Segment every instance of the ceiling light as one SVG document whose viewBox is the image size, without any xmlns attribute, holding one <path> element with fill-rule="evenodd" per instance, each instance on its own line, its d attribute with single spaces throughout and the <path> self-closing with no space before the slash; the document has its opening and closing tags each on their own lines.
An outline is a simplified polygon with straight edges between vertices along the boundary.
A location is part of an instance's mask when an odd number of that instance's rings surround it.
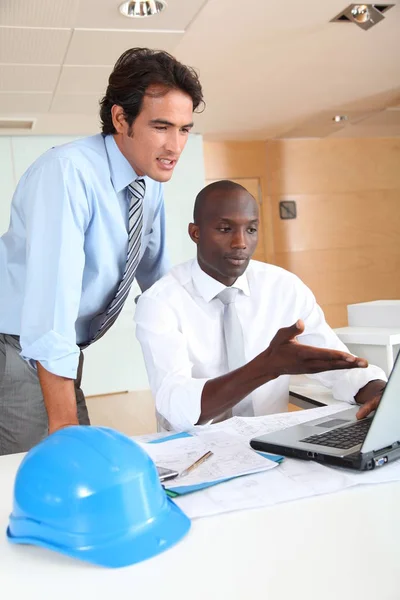
<svg viewBox="0 0 400 600">
<path fill-rule="evenodd" d="M 345 115 L 335 115 L 332 119 L 335 123 L 339 123 L 347 120 L 349 118 Z"/>
<path fill-rule="evenodd" d="M 121 13 L 123 15 L 130 18 L 140 18 L 152 16 L 157 14 L 163 11 L 167 6 L 166 0 L 128 0 L 119 6 L 119 10 Z"/>
<path fill-rule="evenodd" d="M 370 13 L 368 9 L 368 6 L 364 4 L 360 4 L 362 5 L 356 5 L 352 8 L 351 13 L 352 16 L 354 20 L 358 23 L 364 23 L 369 20 L 370 20 Z"/>
<path fill-rule="evenodd" d="M 349 16 L 358 26 L 365 30 L 369 29 L 373 26 L 385 18 L 383 15 L 374 5 L 370 4 L 361 4 L 359 5 L 352 5 L 352 7 Z"/>
<path fill-rule="evenodd" d="M 351 4 L 330 21 L 335 22 L 343 22 L 354 23 L 366 31 L 384 19 L 384 13 L 395 5 L 393 4 Z"/>
</svg>

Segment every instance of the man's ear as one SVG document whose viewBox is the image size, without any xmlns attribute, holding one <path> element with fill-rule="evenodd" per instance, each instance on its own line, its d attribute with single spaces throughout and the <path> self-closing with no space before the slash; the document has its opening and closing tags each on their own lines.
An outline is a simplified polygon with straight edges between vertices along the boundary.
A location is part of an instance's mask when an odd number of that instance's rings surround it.
<svg viewBox="0 0 400 600">
<path fill-rule="evenodd" d="M 122 107 L 118 105 L 113 105 L 111 109 L 112 122 L 117 133 L 124 133 L 127 125 L 124 111 Z"/>
<path fill-rule="evenodd" d="M 194 223 L 190 223 L 188 227 L 188 232 L 190 237 L 195 244 L 198 244 L 200 235 L 199 232 L 199 226 Z"/>
</svg>

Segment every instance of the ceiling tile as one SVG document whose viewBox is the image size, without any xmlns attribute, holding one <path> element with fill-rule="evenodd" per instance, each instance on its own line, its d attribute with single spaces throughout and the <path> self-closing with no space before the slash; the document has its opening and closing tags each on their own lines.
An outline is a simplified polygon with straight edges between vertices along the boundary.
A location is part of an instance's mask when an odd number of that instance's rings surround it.
<svg viewBox="0 0 400 600">
<path fill-rule="evenodd" d="M 178 46 L 176 53 L 180 60 L 197 68 L 204 88 L 207 106 L 202 123 L 205 134 L 220 133 L 232 139 L 236 136 L 253 140 L 255 129 L 268 136 L 287 131 L 294 124 L 334 107 L 359 101 L 359 109 L 363 109 L 363 99 L 382 93 L 399 84 L 400 62 L 399 41 L 400 7 L 396 6 L 381 23 L 368 32 L 350 24 L 327 23 L 323 16 L 333 8 L 333 3 L 311 1 L 306 12 L 303 5 L 297 1 L 297 5 L 291 0 L 285 1 L 285 11 L 278 1 L 269 11 L 266 2 L 253 1 L 252 9 L 238 18 L 239 0 L 221 0 L 208 4 Z M 223 12 L 230 15 L 226 19 L 226 29 L 230 34 L 223 37 Z"/>
<path fill-rule="evenodd" d="M 394 126 L 386 127 L 381 125 L 379 126 L 369 126 L 362 124 L 350 128 L 346 128 L 335 134 L 329 137 L 336 138 L 391 138 L 400 137 L 400 126 Z"/>
<path fill-rule="evenodd" d="M 389 109 L 372 115 L 363 122 L 366 127 L 371 126 L 400 127 L 400 109 Z"/>
<path fill-rule="evenodd" d="M 306 138 L 322 138 L 336 133 L 344 128 L 355 124 L 369 117 L 371 113 L 363 111 L 346 111 L 339 109 L 318 114 L 277 136 L 277 139 Z M 347 120 L 337 123 L 332 118 L 336 115 L 345 115 Z"/>
<path fill-rule="evenodd" d="M 60 69 L 58 66 L 14 65 L 0 65 L 0 91 L 34 91 L 32 92 L 45 91 L 52 92 L 55 87 Z"/>
<path fill-rule="evenodd" d="M 75 30 L 69 48 L 65 61 L 65 65 L 108 65 L 113 66 L 116 61 L 125 50 L 138 46 L 143 47 L 157 48 L 171 52 L 173 51 L 183 34 L 177 33 L 134 32 L 128 31 L 119 32 L 115 31 L 105 31 Z"/>
<path fill-rule="evenodd" d="M 37 113 L 47 112 L 49 108 L 52 96 L 52 93 L 6 93 L 2 92 L 0 95 L 0 115 L 27 115 L 33 117 Z"/>
<path fill-rule="evenodd" d="M 105 29 L 166 30 L 184 30 L 198 13 L 202 6 L 206 4 L 208 0 L 167 0 L 167 8 L 160 14 L 145 18 L 135 19 L 125 17 L 119 12 L 118 8 L 123 0 L 102 0 L 100 11 L 98 0 L 86 0 L 81 2 L 77 16 L 76 23 L 77 28 Z"/>
<path fill-rule="evenodd" d="M 0 27 L 0 60 L 2 64 L 37 64 L 48 65 L 61 64 L 67 48 L 70 36 L 70 30 L 64 30 L 17 28 Z"/>
<path fill-rule="evenodd" d="M 8 25 L 20 27 L 24 26 L 37 27 L 73 27 L 75 23 L 75 17 L 79 4 L 79 0 L 69 0 L 66 2 L 51 0 L 1 0 L 0 5 L 0 25 Z"/>
<path fill-rule="evenodd" d="M 99 115 L 99 100 L 101 99 L 99 94 L 57 94 L 52 103 L 50 113 L 74 114 L 89 115 Z"/>
<path fill-rule="evenodd" d="M 57 90 L 58 93 L 95 93 L 100 95 L 105 92 L 112 67 L 110 66 L 105 67 L 97 66 L 64 66 L 62 69 L 60 79 L 58 83 Z"/>
<path fill-rule="evenodd" d="M 333 137 L 396 137 L 400 135 L 400 110 L 392 109 L 387 110 L 375 113 L 355 125 L 335 134 Z"/>
<path fill-rule="evenodd" d="M 199 34 L 203 36 L 205 31 L 213 38 L 220 37 L 221 33 L 230 32 L 225 37 L 224 42 L 235 42 L 237 46 L 243 35 L 250 39 L 265 40 L 273 36 L 279 38 L 284 30 L 300 34 L 315 30 L 328 23 L 335 14 L 335 10 L 341 11 L 344 0 L 331 0 L 324 2 L 317 0 L 307 0 L 307 4 L 294 0 L 289 0 L 273 2 L 264 0 L 252 0 L 251 4 L 242 0 L 210 0 L 199 14 L 189 30 L 195 35 Z M 225 30 L 220 28 L 225 24 Z"/>
<path fill-rule="evenodd" d="M 85 133 L 98 123 L 98 105 L 113 65 L 123 51 L 134 46 L 164 48 L 199 71 L 207 105 L 205 113 L 195 118 L 197 130 L 220 139 L 263 139 L 281 134 L 306 123 L 309 133 L 338 137 L 366 134 L 396 135 L 397 125 L 386 122 L 354 125 L 350 122 L 341 130 L 330 133 L 331 125 L 311 122 L 313 116 L 335 113 L 338 108 L 359 111 L 380 110 L 399 103 L 400 67 L 399 37 L 400 17 L 400 0 L 381 23 L 367 32 L 352 24 L 328 23 L 344 7 L 343 0 L 308 0 L 307 9 L 297 0 L 271 3 L 264 0 L 252 0 L 251 6 L 241 0 L 168 0 L 168 10 L 154 18 L 131 20 L 120 16 L 117 10 L 120 0 L 74 0 L 62 3 L 56 0 L 0 0 L 0 89 L 4 91 L 34 91 L 30 104 L 22 94 L 18 101 L 32 108 L 38 103 L 42 111 L 49 98 L 34 93 L 52 89 L 56 65 L 61 65 L 66 54 L 67 65 L 62 72 L 51 113 L 40 113 L 36 131 L 74 133 Z M 14 71 L 1 68 L 2 63 L 6 66 L 20 64 Z M 46 65 L 51 70 L 41 71 L 38 65 Z"/>
</svg>

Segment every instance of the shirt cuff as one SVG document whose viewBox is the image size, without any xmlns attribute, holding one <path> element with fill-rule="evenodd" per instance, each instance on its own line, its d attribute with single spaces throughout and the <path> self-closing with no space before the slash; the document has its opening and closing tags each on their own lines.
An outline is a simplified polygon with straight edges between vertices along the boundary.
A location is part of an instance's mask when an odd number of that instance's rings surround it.
<svg viewBox="0 0 400 600">
<path fill-rule="evenodd" d="M 55 375 L 71 379 L 76 379 L 79 360 L 80 350 L 76 344 L 72 344 L 55 331 L 51 331 L 32 341 L 32 336 L 27 336 L 21 335 L 20 339 L 21 349 L 21 357 L 28 361 L 39 361 L 44 368 Z"/>
<path fill-rule="evenodd" d="M 355 397 L 359 390 L 372 380 L 380 380 L 387 381 L 386 375 L 382 369 L 374 365 L 370 365 L 365 369 L 351 369 L 346 372 L 345 376 L 333 384 L 332 391 L 334 398 L 338 400 L 347 402 L 351 404 L 356 404 Z"/>
</svg>

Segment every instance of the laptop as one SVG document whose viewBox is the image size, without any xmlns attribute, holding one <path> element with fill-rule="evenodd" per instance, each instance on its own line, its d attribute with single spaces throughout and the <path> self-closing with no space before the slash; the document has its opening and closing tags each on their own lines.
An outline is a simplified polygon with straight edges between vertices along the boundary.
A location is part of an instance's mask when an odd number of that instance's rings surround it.
<svg viewBox="0 0 400 600">
<path fill-rule="evenodd" d="M 370 470 L 400 458 L 400 353 L 399 353 L 378 407 L 373 415 L 358 421 L 355 415 L 359 409 L 358 405 L 331 416 L 318 419 L 254 438 L 250 442 L 251 447 L 258 451 L 285 455 L 285 456 L 315 461 L 331 465 L 361 470 Z"/>
</svg>

